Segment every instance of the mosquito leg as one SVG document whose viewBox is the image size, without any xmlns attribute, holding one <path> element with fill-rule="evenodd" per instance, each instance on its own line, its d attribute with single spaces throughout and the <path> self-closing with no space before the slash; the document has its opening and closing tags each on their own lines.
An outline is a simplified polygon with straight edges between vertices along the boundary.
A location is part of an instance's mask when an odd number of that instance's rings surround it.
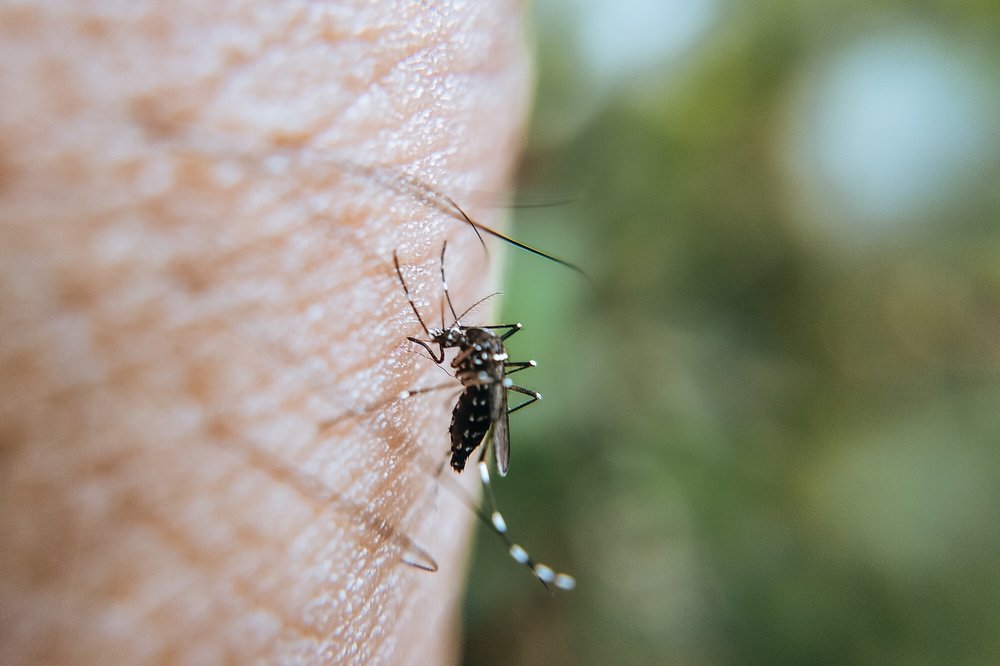
<svg viewBox="0 0 1000 666">
<path fill-rule="evenodd" d="M 401 270 L 396 251 L 394 249 L 393 254 L 393 260 L 396 273 L 399 280 L 403 288 L 405 295 L 412 310 L 428 337 L 431 337 L 429 330 L 421 316 L 416 306 L 407 284 L 406 283 Z"/>
<path fill-rule="evenodd" d="M 456 388 L 456 384 L 453 380 L 449 382 L 428 387 L 414 388 L 402 391 L 396 395 L 388 399 L 378 403 L 361 409 L 351 410 L 332 418 L 320 422 L 317 427 L 320 432 L 326 431 L 337 424 L 349 418 L 362 416 L 369 414 L 385 407 L 397 401 L 407 400 L 413 396 L 448 388 Z"/>
<path fill-rule="evenodd" d="M 489 506 L 489 518 L 484 520 L 491 528 L 507 545 L 510 556 L 519 564 L 530 570 L 535 577 L 548 589 L 555 588 L 565 590 L 573 590 L 577 582 L 572 576 L 564 573 L 558 573 L 550 567 L 533 559 L 525 549 L 511 540 L 505 520 L 498 509 L 496 500 L 492 487 L 488 464 L 483 460 L 479 460 L 478 466 L 480 477 Z"/>
<path fill-rule="evenodd" d="M 538 392 L 515 385 L 511 385 L 506 389 L 513 391 L 529 396 L 530 399 L 508 410 L 508 415 L 542 399 L 542 395 Z"/>
<path fill-rule="evenodd" d="M 505 372 L 507 376 L 524 369 L 537 367 L 537 363 L 533 360 L 523 362 L 506 362 L 504 366 Z"/>
<path fill-rule="evenodd" d="M 530 399 L 520 404 L 515 407 L 508 409 L 507 414 L 509 415 L 541 399 L 541 394 L 537 394 Z"/>
<path fill-rule="evenodd" d="M 569 574 L 558 573 L 550 567 L 533 559 L 523 547 L 513 542 L 509 535 L 506 522 L 498 509 L 496 499 L 492 489 L 490 473 L 486 461 L 480 460 L 478 468 L 489 509 L 484 511 L 479 502 L 470 497 L 454 476 L 445 475 L 439 479 L 440 485 L 470 509 L 482 523 L 504 541 L 510 555 L 517 563 L 526 568 L 548 589 L 571 590 L 576 586 L 576 579 Z M 437 565 L 422 549 L 411 541 L 402 541 L 405 548 L 403 562 L 417 568 L 430 570 Z M 436 476 L 440 467 L 418 453 L 416 461 L 426 472 Z"/>
<path fill-rule="evenodd" d="M 404 400 L 414 396 L 447 388 L 459 388 L 454 381 L 446 383 L 428 387 L 417 388 L 405 390 L 399 393 L 396 398 L 398 400 Z"/>
<path fill-rule="evenodd" d="M 478 328 L 493 330 L 509 329 L 506 333 L 502 334 L 499 338 L 504 341 L 519 331 L 522 330 L 523 326 L 519 321 L 518 323 L 506 324 L 499 324 L 483 326 L 479 326 Z"/>
<path fill-rule="evenodd" d="M 459 319 L 463 318 L 473 310 L 486 301 L 495 296 L 501 295 L 501 292 L 494 292 L 478 300 L 469 307 L 455 320 L 455 324 L 462 330 L 467 330 L 471 328 L 490 328 L 488 327 L 465 326 L 459 324 Z"/>
</svg>

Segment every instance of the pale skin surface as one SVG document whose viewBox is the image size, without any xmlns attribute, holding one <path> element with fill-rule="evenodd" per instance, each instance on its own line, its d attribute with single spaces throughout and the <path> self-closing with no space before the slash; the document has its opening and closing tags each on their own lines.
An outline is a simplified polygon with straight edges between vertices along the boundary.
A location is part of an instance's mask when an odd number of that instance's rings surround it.
<svg viewBox="0 0 1000 666">
<path fill-rule="evenodd" d="M 344 163 L 396 165 L 460 199 L 465 191 L 503 192 L 520 141 L 529 85 L 518 3 L 490 2 L 425 10 L 405 2 L 66 2 L 0 6 L 0 581 L 0 663 L 292 662 L 443 664 L 456 659 L 458 602 L 472 514 L 434 481 L 434 466 L 446 457 L 451 392 L 430 393 L 319 429 L 324 420 L 390 399 L 404 389 L 448 380 L 404 339 L 419 332 L 391 266 L 394 248 L 429 320 L 439 321 L 438 252 L 448 237 L 448 279 L 456 304 L 469 304 L 495 289 L 488 282 L 499 248 L 487 259 L 470 229 L 367 172 L 344 168 Z M 400 561 L 424 556 L 415 543 L 435 559 L 440 571 L 428 574 Z M 490 209 L 480 209 L 479 221 L 495 225 Z"/>
</svg>

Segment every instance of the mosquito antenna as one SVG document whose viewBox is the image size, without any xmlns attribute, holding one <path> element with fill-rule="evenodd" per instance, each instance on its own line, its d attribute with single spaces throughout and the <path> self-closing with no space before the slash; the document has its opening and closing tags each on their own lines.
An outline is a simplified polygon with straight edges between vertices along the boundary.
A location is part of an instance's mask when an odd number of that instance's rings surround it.
<svg viewBox="0 0 1000 666">
<path fill-rule="evenodd" d="M 502 292 L 493 292 L 477 301 L 469 307 L 460 315 L 459 319 L 463 318 L 483 303 L 492 298 L 498 296 L 502 294 Z M 456 323 L 458 323 L 458 319 L 456 319 Z"/>
</svg>

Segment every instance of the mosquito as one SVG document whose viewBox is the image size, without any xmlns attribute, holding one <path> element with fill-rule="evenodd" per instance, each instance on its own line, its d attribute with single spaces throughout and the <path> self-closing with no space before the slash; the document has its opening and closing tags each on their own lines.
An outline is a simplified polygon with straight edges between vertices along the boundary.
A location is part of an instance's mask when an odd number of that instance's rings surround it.
<svg viewBox="0 0 1000 666">
<path fill-rule="evenodd" d="M 451 443 L 451 466 L 458 474 L 463 471 L 469 458 L 476 449 L 481 447 L 477 468 L 490 506 L 488 517 L 476 506 L 476 513 L 507 545 L 509 554 L 519 564 L 528 568 L 544 586 L 568 590 L 575 588 L 575 579 L 533 559 L 525 549 L 511 540 L 505 520 L 498 509 L 492 486 L 487 454 L 492 446 L 497 470 L 504 477 L 509 469 L 510 452 L 509 435 L 509 415 L 542 399 L 541 393 L 514 384 L 509 375 L 537 365 L 535 361 L 510 361 L 504 342 L 523 328 L 520 323 L 471 326 L 461 324 L 461 319 L 486 299 L 482 299 L 458 316 L 451 300 L 445 275 L 444 262 L 447 242 L 441 250 L 441 279 L 445 300 L 453 318 L 451 326 L 445 326 L 442 307 L 442 327 L 428 327 L 418 309 L 402 273 L 397 253 L 393 252 L 395 270 L 409 304 L 426 335 L 426 339 L 411 337 L 406 339 L 427 351 L 437 365 L 444 363 L 446 350 L 455 349 L 457 353 L 450 364 L 463 389 L 453 410 L 449 432 Z M 399 397 L 404 398 L 452 386 L 448 384 L 404 391 Z M 512 408 L 508 406 L 508 393 L 512 391 L 527 396 L 526 400 Z"/>
</svg>

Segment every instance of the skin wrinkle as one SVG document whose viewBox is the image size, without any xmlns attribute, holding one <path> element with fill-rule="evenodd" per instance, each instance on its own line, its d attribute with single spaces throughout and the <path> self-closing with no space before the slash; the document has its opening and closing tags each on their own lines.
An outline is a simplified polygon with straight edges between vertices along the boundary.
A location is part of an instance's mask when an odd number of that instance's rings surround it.
<svg viewBox="0 0 1000 666">
<path fill-rule="evenodd" d="M 358 663 L 446 663 L 455 659 L 455 613 L 471 516 L 458 500 L 435 498 L 427 462 L 446 452 L 450 403 L 438 394 L 416 398 L 320 433 L 316 425 L 344 410 L 442 380 L 441 370 L 404 344 L 417 330 L 392 269 L 391 252 L 398 248 L 415 290 L 436 294 L 439 244 L 449 238 L 449 278 L 455 297 L 470 303 L 489 291 L 478 241 L 467 226 L 383 182 L 338 169 L 324 154 L 363 164 L 394 164 L 447 192 L 503 191 L 527 101 L 523 46 L 514 3 L 440 5 L 440 13 L 408 3 L 135 2 L 115 4 L 59 1 L 0 9 L 0 356 L 5 388 L 0 398 L 0 661 L 12 663 L 284 661 Z M 410 537 L 442 567 L 431 575 L 398 562 Z M 285 166 L 274 172 L 267 159 L 282 156 Z"/>
<path fill-rule="evenodd" d="M 207 569 L 218 574 L 218 580 L 225 581 L 226 561 L 211 551 L 199 547 L 197 543 L 190 539 L 186 530 L 173 525 L 167 517 L 158 514 L 149 507 L 140 507 L 133 503 L 127 512 L 120 515 L 123 520 L 132 521 L 148 527 L 162 539 L 165 545 L 181 555 L 186 560 L 198 569 Z M 297 620 L 295 614 L 275 608 L 249 581 L 253 579 L 238 577 L 231 580 L 225 590 L 219 590 L 226 596 L 234 596 L 242 601 L 247 607 L 265 611 L 280 620 L 282 629 L 292 630 L 300 637 L 322 641 L 322 634 L 317 629 Z M 141 626 L 145 622 L 140 618 L 137 624 Z M 211 631 L 210 627 L 204 631 Z"/>
</svg>

